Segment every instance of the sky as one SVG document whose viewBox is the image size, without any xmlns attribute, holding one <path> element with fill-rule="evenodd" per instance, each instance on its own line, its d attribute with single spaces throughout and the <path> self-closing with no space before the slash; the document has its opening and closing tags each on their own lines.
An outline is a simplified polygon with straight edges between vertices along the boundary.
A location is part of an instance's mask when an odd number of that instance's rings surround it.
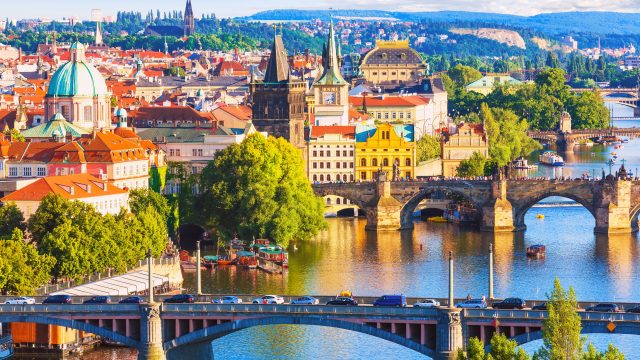
<svg viewBox="0 0 640 360">
<path fill-rule="evenodd" d="M 640 12 L 640 0 L 242 0 L 232 1 L 210 0 L 192 0 L 194 11 L 198 17 L 200 13 L 214 13 L 219 17 L 229 17 L 250 15 L 258 11 L 281 8 L 312 9 L 366 9 L 408 11 L 428 11 L 451 10 L 490 12 L 524 15 L 534 15 L 539 13 L 573 11 L 605 11 Z M 0 0 L 0 17 L 13 19 L 47 17 L 55 19 L 72 16 L 77 16 L 83 19 L 89 19 L 92 8 L 101 9 L 104 16 L 113 15 L 119 10 L 147 12 L 150 8 L 164 11 L 184 9 L 185 0 L 64 0 L 24 0 L 18 1 Z"/>
</svg>

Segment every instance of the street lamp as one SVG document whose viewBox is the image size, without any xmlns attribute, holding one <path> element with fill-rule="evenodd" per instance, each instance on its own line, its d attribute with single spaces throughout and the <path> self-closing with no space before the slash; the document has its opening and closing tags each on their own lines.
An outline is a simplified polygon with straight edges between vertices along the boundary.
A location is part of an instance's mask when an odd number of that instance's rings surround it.
<svg viewBox="0 0 640 360">
<path fill-rule="evenodd" d="M 612 167 L 614 164 L 614 163 L 613 159 L 609 159 L 606 164 L 609 166 L 609 175 L 613 174 L 612 173 Z"/>
</svg>

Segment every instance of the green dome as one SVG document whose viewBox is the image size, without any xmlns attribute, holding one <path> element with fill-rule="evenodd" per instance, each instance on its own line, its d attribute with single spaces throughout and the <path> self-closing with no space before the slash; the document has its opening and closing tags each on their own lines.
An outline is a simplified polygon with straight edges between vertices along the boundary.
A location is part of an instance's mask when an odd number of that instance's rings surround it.
<svg viewBox="0 0 640 360">
<path fill-rule="evenodd" d="M 49 85 L 47 96 L 52 97 L 94 96 L 107 95 L 108 91 L 104 77 L 92 65 L 85 62 L 84 57 L 84 46 L 79 43 L 74 43 L 70 49 L 71 60 L 58 69 L 53 76 Z"/>
<path fill-rule="evenodd" d="M 126 110 L 124 108 L 120 108 L 117 112 L 116 115 L 117 117 L 126 118 L 127 118 L 128 115 Z"/>
</svg>

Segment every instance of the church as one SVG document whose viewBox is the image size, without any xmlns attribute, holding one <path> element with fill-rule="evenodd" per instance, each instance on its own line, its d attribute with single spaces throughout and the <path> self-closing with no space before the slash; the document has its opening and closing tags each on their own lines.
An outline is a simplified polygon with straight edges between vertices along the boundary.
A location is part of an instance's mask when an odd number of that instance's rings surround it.
<svg viewBox="0 0 640 360">
<path fill-rule="evenodd" d="M 153 25 L 149 26 L 145 29 L 144 34 L 150 36 L 173 36 L 178 38 L 191 36 L 195 34 L 195 19 L 192 6 L 191 0 L 187 0 L 185 8 L 184 17 L 184 22 L 182 27 L 178 26 L 166 25 Z"/>
</svg>

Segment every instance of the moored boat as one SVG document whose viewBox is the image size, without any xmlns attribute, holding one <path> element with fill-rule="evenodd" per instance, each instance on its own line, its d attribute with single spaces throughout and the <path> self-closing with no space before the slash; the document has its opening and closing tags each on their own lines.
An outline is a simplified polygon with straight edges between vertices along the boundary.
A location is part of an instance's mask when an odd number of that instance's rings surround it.
<svg viewBox="0 0 640 360">
<path fill-rule="evenodd" d="M 0 360 L 10 359 L 13 355 L 14 353 L 14 348 L 12 336 L 10 334 L 0 338 Z"/>
<path fill-rule="evenodd" d="M 536 258 L 543 257 L 546 255 L 546 249 L 545 245 L 541 245 L 537 244 L 539 245 L 533 245 L 527 248 L 526 253 L 528 257 L 532 257 Z"/>
<path fill-rule="evenodd" d="M 546 151 L 539 155 L 539 160 L 541 164 L 553 166 L 564 166 L 564 160 L 561 156 L 556 153 L 552 151 Z"/>
</svg>

